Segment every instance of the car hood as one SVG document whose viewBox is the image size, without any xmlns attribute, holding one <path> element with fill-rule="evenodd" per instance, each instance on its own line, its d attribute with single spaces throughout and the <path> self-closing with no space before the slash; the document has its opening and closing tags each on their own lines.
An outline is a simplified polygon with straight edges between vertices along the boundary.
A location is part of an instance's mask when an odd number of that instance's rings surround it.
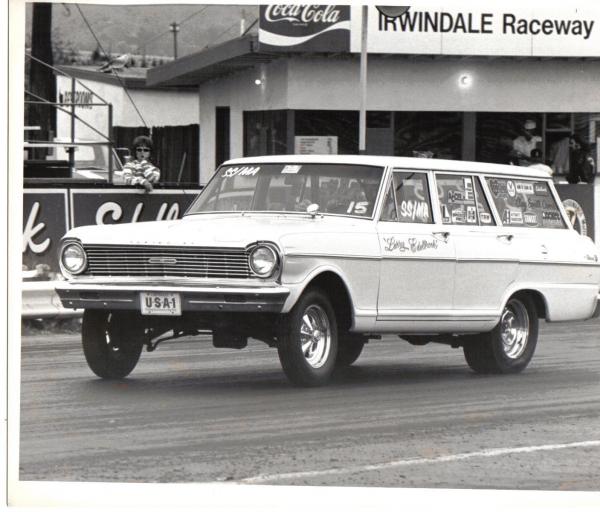
<svg viewBox="0 0 600 512">
<path fill-rule="evenodd" d="M 318 215 L 314 218 L 308 215 L 262 214 L 245 214 L 219 215 L 209 214 L 192 215 L 176 220 L 78 227 L 69 231 L 65 237 L 80 239 L 83 244 L 145 245 L 243 247 L 258 241 L 271 241 L 283 246 L 286 239 L 297 239 L 296 235 L 305 235 L 309 239 L 315 235 L 338 234 L 343 232 L 357 234 L 373 231 L 372 221 L 347 217 L 323 216 Z"/>
</svg>

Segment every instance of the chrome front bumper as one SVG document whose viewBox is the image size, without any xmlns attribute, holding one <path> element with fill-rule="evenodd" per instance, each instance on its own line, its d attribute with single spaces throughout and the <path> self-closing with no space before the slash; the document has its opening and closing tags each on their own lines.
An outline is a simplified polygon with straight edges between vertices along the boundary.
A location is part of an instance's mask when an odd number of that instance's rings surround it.
<svg viewBox="0 0 600 512">
<path fill-rule="evenodd" d="M 56 286 L 56 291 L 64 307 L 69 308 L 117 310 L 141 310 L 140 297 L 140 292 L 175 292 L 180 294 L 182 312 L 190 311 L 205 312 L 253 312 L 276 313 L 281 312 L 286 299 L 290 293 L 289 289 L 279 286 L 174 286 L 155 286 L 144 284 L 111 285 L 83 283 L 64 282 Z"/>
<path fill-rule="evenodd" d="M 59 318 L 76 317 L 83 313 L 79 310 L 70 308 L 66 310 L 61 304 L 61 302 L 55 290 L 57 283 L 62 283 L 62 281 L 23 281 L 21 290 L 22 296 L 22 308 L 21 310 L 22 318 L 28 319 L 49 318 Z"/>
</svg>

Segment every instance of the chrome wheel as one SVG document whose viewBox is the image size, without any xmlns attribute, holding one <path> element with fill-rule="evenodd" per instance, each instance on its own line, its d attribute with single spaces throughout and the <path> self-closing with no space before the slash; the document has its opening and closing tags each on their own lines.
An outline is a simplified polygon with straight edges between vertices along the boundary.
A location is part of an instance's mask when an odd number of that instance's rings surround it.
<svg viewBox="0 0 600 512">
<path fill-rule="evenodd" d="M 527 309 L 521 301 L 515 299 L 511 299 L 506 306 L 502 314 L 500 325 L 500 332 L 504 354 L 510 359 L 518 359 L 526 349 L 529 337 L 530 326 L 529 325 L 529 317 Z"/>
<path fill-rule="evenodd" d="M 322 307 L 313 303 L 305 311 L 302 317 L 300 328 L 300 337 L 302 353 L 308 364 L 313 368 L 319 368 L 323 366 L 328 359 L 331 347 L 331 328 L 328 316 Z"/>
</svg>

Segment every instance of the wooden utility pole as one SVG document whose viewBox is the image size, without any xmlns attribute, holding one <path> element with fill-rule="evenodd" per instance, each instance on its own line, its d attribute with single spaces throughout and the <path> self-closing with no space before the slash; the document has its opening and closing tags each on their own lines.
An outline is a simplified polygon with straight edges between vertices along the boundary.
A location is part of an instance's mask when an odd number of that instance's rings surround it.
<svg viewBox="0 0 600 512">
<path fill-rule="evenodd" d="M 179 33 L 180 25 L 176 22 L 172 22 L 170 25 L 170 30 L 173 34 L 174 40 L 174 58 L 177 59 L 178 57 L 177 37 L 178 31 Z"/>
<path fill-rule="evenodd" d="M 52 27 L 52 3 L 33 3 L 31 46 L 31 55 L 53 66 L 52 43 L 51 33 Z M 56 102 L 56 79 L 51 69 L 30 59 L 30 69 L 28 90 L 34 94 L 51 102 Z M 40 140 L 46 140 L 56 133 L 56 118 L 55 109 L 49 106 L 37 104 L 29 104 L 27 112 L 27 126 L 40 126 Z"/>
</svg>

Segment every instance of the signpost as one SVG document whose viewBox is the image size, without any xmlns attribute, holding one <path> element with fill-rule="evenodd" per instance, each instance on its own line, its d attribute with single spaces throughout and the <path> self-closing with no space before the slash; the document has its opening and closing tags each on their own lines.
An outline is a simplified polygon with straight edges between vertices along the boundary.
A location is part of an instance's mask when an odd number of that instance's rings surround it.
<svg viewBox="0 0 600 512">
<path fill-rule="evenodd" d="M 367 91 L 367 68 L 368 38 L 368 5 L 363 5 L 362 10 L 361 47 L 360 62 L 360 101 L 359 124 L 359 154 L 366 154 L 366 113 Z M 379 12 L 389 18 L 395 19 L 405 13 L 409 8 L 409 6 L 376 6 Z"/>
</svg>

